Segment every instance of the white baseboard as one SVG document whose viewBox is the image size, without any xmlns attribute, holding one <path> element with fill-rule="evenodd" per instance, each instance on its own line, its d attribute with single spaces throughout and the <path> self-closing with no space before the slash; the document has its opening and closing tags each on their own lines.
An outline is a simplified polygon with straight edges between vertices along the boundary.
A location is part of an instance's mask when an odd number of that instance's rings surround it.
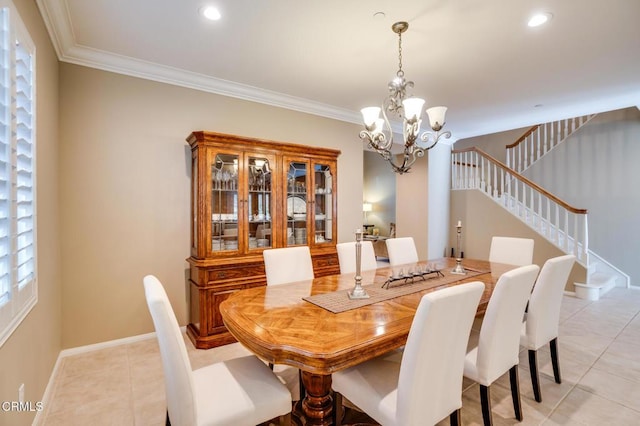
<svg viewBox="0 0 640 426">
<path fill-rule="evenodd" d="M 32 423 L 32 426 L 36 426 L 41 424 L 44 419 L 44 414 L 48 408 L 48 402 L 50 398 L 53 388 L 54 379 L 58 371 L 59 367 L 61 363 L 61 359 L 60 354 L 57 358 L 42 397 L 41 400 L 45 409 L 37 412 Z"/>
<path fill-rule="evenodd" d="M 69 356 L 80 354 L 122 345 L 151 339 L 157 337 L 155 332 L 139 335 L 138 335 L 99 343 L 62 350 L 60 353 L 59 357 L 62 358 Z M 186 333 L 186 327 L 181 327 L 181 332 Z"/>
</svg>

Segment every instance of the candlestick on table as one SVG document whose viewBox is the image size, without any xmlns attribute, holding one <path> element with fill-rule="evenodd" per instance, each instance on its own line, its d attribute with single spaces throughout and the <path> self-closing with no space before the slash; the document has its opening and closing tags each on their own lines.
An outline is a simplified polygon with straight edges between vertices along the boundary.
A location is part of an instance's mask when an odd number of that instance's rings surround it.
<svg viewBox="0 0 640 426">
<path fill-rule="evenodd" d="M 363 233 L 361 229 L 357 229 L 355 235 L 356 233 L 356 242 L 355 247 L 356 253 L 356 260 L 355 285 L 353 289 L 348 294 L 349 299 L 366 299 L 370 297 L 362 287 L 361 284 L 362 279 L 361 272 L 361 244 Z"/>
<path fill-rule="evenodd" d="M 457 227 L 457 251 L 456 266 L 452 269 L 451 273 L 454 274 L 466 275 L 466 271 L 462 265 L 461 250 L 460 248 L 461 244 L 462 225 L 461 221 L 458 221 Z"/>
</svg>

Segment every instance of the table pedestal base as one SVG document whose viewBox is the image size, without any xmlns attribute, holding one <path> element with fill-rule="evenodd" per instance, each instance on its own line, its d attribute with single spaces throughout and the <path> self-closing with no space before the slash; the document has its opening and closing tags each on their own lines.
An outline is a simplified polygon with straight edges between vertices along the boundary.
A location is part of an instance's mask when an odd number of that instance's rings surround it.
<svg viewBox="0 0 640 426">
<path fill-rule="evenodd" d="M 296 404 L 293 413 L 292 419 L 295 424 L 303 426 L 309 425 L 330 426 L 334 424 L 333 413 L 333 399 L 331 395 L 331 375 L 324 375 L 314 374 L 302 371 L 302 380 L 306 391 L 306 395 L 304 399 Z"/>
</svg>

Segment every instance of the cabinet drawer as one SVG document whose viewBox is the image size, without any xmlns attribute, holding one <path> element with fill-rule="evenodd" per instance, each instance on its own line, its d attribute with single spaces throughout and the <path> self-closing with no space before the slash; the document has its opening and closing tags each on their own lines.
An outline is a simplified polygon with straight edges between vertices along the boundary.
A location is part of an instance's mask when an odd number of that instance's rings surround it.
<svg viewBox="0 0 640 426">
<path fill-rule="evenodd" d="M 316 277 L 338 274 L 340 270 L 339 267 L 339 263 L 337 253 L 332 253 L 328 254 L 325 254 L 313 257 L 314 273 Z"/>
<path fill-rule="evenodd" d="M 260 276 L 264 276 L 265 273 L 263 264 L 249 264 L 251 265 L 236 266 L 225 268 L 216 268 L 207 270 L 206 277 L 207 284 L 231 280 L 235 281 L 249 279 L 254 279 Z"/>
<path fill-rule="evenodd" d="M 337 256 L 338 255 L 328 255 L 324 256 L 313 257 L 313 262 L 314 268 L 319 268 L 334 267 L 339 266 L 339 262 Z"/>
</svg>

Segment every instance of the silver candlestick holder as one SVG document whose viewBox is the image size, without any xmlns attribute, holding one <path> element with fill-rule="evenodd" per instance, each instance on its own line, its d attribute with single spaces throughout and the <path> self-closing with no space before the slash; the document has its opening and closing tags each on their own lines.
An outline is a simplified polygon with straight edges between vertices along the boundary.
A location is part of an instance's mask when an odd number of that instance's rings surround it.
<svg viewBox="0 0 640 426">
<path fill-rule="evenodd" d="M 466 275 L 467 273 L 462 264 L 461 251 L 460 246 L 461 248 L 462 223 L 458 222 L 457 229 L 457 253 L 456 264 L 454 268 L 452 269 L 451 273 L 454 274 Z"/>
<path fill-rule="evenodd" d="M 355 286 L 348 294 L 349 299 L 366 299 L 370 297 L 361 285 L 362 278 L 361 273 L 361 244 L 363 233 L 359 228 L 356 233 L 356 242 L 355 247 L 356 255 L 356 259 Z"/>
</svg>

